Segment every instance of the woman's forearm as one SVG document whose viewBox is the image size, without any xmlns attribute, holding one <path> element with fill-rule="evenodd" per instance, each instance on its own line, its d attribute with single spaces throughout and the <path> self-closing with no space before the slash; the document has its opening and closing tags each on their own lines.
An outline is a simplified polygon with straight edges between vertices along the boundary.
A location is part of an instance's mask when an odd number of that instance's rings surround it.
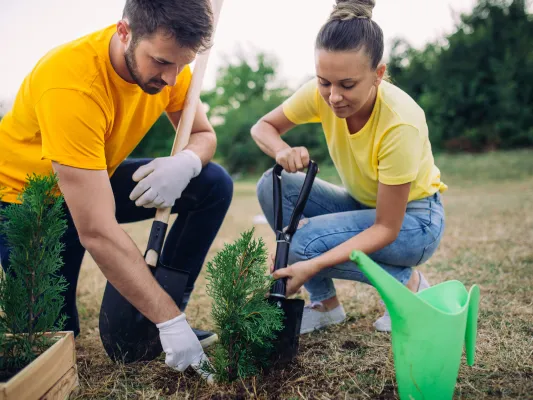
<svg viewBox="0 0 533 400">
<path fill-rule="evenodd" d="M 317 272 L 323 269 L 349 261 L 351 252 L 355 250 L 359 250 L 366 254 L 370 254 L 383 248 L 394 241 L 396 239 L 398 232 L 383 225 L 374 225 L 339 245 L 317 257 L 310 260 Z"/>
<path fill-rule="evenodd" d="M 281 137 L 277 129 L 266 121 L 261 120 L 251 128 L 251 133 L 252 137 L 260 149 L 265 153 L 271 157 L 275 159 L 278 152 L 283 149 L 290 147 Z"/>
</svg>

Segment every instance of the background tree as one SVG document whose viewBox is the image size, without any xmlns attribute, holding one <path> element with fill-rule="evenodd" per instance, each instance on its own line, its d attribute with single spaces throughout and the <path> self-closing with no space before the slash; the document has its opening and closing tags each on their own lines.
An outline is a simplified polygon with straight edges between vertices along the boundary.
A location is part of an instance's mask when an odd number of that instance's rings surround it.
<svg viewBox="0 0 533 400">
<path fill-rule="evenodd" d="M 533 22 L 523 0 L 480 0 L 471 13 L 461 15 L 456 31 L 447 37 L 443 43 L 431 43 L 419 51 L 412 48 L 404 41 L 398 39 L 394 44 L 389 63 L 389 68 L 394 82 L 417 100 L 426 113 L 433 147 L 449 150 L 459 150 L 478 151 L 505 148 L 527 147 L 533 145 L 533 49 L 530 39 L 533 35 Z"/>
<path fill-rule="evenodd" d="M 219 153 L 223 158 L 224 165 L 231 172 L 257 173 L 265 170 L 274 164 L 274 160 L 264 154 L 258 147 L 250 136 L 251 127 L 263 116 L 281 104 L 292 93 L 287 87 L 278 83 L 277 64 L 275 60 L 260 52 L 251 63 L 241 55 L 236 62 L 228 64 L 219 70 L 217 82 L 215 88 L 203 95 L 203 100 L 209 104 L 209 117 L 216 126 L 219 143 Z M 320 128 L 320 124 L 310 124 L 303 126 L 297 126 L 283 137 L 289 144 L 308 147 L 311 155 L 318 162 L 324 161 L 327 156 L 324 136 Z"/>
<path fill-rule="evenodd" d="M 415 99 L 425 112 L 434 151 L 480 151 L 529 147 L 533 145 L 533 47 L 530 42 L 533 35 L 533 21 L 524 0 L 480 0 L 472 11 L 460 16 L 454 32 L 418 50 L 399 37 L 393 41 L 391 54 L 387 63 L 393 82 Z M 209 107 L 208 115 L 216 128 L 218 139 L 217 161 L 221 163 L 232 173 L 258 174 L 275 163 L 259 149 L 250 136 L 250 129 L 257 120 L 280 104 L 310 77 L 302 76 L 301 81 L 292 83 L 291 88 L 279 81 L 277 61 L 266 53 L 239 55 L 219 69 L 215 88 L 203 93 L 202 99 Z M 323 165 L 331 163 L 320 123 L 296 126 L 283 137 L 291 145 L 307 146 L 313 159 Z M 132 156 L 152 156 L 169 155 L 175 132 L 166 117 L 162 115 Z"/>
</svg>

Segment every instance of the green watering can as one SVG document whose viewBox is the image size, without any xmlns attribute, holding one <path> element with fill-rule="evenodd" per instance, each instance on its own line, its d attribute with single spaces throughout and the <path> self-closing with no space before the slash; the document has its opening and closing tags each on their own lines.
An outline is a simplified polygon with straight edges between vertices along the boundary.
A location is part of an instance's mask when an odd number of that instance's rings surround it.
<svg viewBox="0 0 533 400">
<path fill-rule="evenodd" d="M 359 251 L 353 251 L 349 257 L 367 277 L 380 294 L 390 314 L 392 325 L 392 348 L 399 395 L 401 399 L 424 399 L 429 400 L 452 399 L 460 365 L 464 342 L 466 353 L 467 363 L 470 367 L 474 363 L 480 290 L 477 285 L 473 285 L 469 293 L 461 282 L 454 280 L 438 284 L 415 294 L 395 279 L 365 254 Z"/>
</svg>

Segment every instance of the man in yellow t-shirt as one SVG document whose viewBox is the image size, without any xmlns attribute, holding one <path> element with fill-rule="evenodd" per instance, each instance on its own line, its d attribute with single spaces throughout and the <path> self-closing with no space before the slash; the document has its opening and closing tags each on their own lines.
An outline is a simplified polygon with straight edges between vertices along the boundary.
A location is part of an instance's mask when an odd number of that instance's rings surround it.
<svg viewBox="0 0 533 400">
<path fill-rule="evenodd" d="M 174 127 L 178 125 L 191 79 L 190 64 L 198 53 L 210 45 L 213 26 L 210 0 L 160 0 L 156 8 L 147 1 L 127 0 L 122 19 L 115 24 L 55 48 L 42 57 L 23 81 L 13 106 L 0 122 L 0 185 L 3 189 L 2 206 L 16 202 L 28 174 L 47 175 L 53 171 L 58 174 L 59 186 L 67 205 L 68 230 L 65 236 L 64 266 L 61 271 L 69 283 L 63 311 L 68 317 L 65 329 L 80 333 L 76 303 L 76 284 L 85 249 L 89 252 L 111 284 L 133 305 L 159 328 L 162 345 L 167 354 L 167 364 L 180 370 L 199 363 L 203 355 L 202 347 L 215 342 L 214 333 L 191 329 L 183 312 L 208 250 L 224 218 L 232 197 L 232 180 L 223 168 L 211 162 L 216 148 L 216 136 L 201 104 L 197 108 L 189 142 L 186 149 L 173 156 L 150 159 L 126 159 L 164 111 Z M 190 272 L 183 304 L 176 304 L 154 279 L 139 249 L 118 224 L 154 218 L 156 207 L 171 207 L 179 216 L 170 229 L 161 257 L 161 263 Z M 0 237 L 1 266 L 6 270 L 9 263 L 9 251 L 5 237 Z"/>
<path fill-rule="evenodd" d="M 304 309 L 301 326 L 301 334 L 344 321 L 346 314 L 336 294 L 333 279 L 343 279 L 370 283 L 348 256 L 354 249 L 367 254 L 384 269 L 414 293 L 430 286 L 424 276 L 413 268 L 427 261 L 437 249 L 444 231 L 444 210 L 440 196 L 448 187 L 440 180 L 440 172 L 434 162 L 424 112 L 407 93 L 383 79 L 387 67 L 381 62 L 384 47 L 382 30 L 371 18 L 374 1 L 352 0 L 339 0 L 328 20 L 321 28 L 316 38 L 315 57 L 316 77 L 306 82 L 288 99 L 257 122 L 250 132 L 259 147 L 284 168 L 282 183 L 284 227 L 288 224 L 304 180 L 301 170 L 307 166 L 311 156 L 305 147 L 290 147 L 282 138 L 297 124 L 320 123 L 326 139 L 330 157 L 342 181 L 342 188 L 316 178 L 304 211 L 300 226 L 292 238 L 289 255 L 290 266 L 273 272 L 274 279 L 287 278 L 287 295 L 292 294 L 304 284 L 312 304 Z M 257 191 L 260 204 L 270 225 L 274 229 L 274 210 L 270 169 L 259 182 Z M 391 331 L 390 315 L 386 312 L 373 324 L 378 331 Z"/>
</svg>

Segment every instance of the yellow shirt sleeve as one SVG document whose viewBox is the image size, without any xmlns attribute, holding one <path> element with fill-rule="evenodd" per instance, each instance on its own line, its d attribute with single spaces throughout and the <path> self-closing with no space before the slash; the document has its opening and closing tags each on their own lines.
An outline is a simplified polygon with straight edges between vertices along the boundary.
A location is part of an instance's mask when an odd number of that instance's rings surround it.
<svg viewBox="0 0 533 400">
<path fill-rule="evenodd" d="M 176 80 L 176 84 L 172 88 L 170 94 L 169 103 L 165 110 L 168 112 L 175 112 L 183 109 L 186 97 L 190 84 L 192 77 L 191 69 L 188 64 L 180 73 Z"/>
<path fill-rule="evenodd" d="M 107 123 L 105 115 L 99 105 L 87 95 L 81 92 L 69 89 L 51 89 L 46 92 L 37 103 L 35 109 L 42 137 L 42 159 L 49 159 L 68 166 L 87 169 L 102 170 L 107 169 L 104 141 Z"/>
<path fill-rule="evenodd" d="M 391 129 L 383 138 L 378 151 L 378 178 L 379 182 L 389 185 L 398 185 L 414 181 L 418 175 L 420 165 L 422 156 L 423 144 L 423 140 L 417 128 L 410 125 L 400 125 Z"/>
<path fill-rule="evenodd" d="M 295 124 L 315 123 L 320 122 L 319 112 L 318 111 L 318 92 L 315 77 L 302 86 L 291 96 L 283 102 L 282 107 L 284 114 L 289 120 Z"/>
</svg>

